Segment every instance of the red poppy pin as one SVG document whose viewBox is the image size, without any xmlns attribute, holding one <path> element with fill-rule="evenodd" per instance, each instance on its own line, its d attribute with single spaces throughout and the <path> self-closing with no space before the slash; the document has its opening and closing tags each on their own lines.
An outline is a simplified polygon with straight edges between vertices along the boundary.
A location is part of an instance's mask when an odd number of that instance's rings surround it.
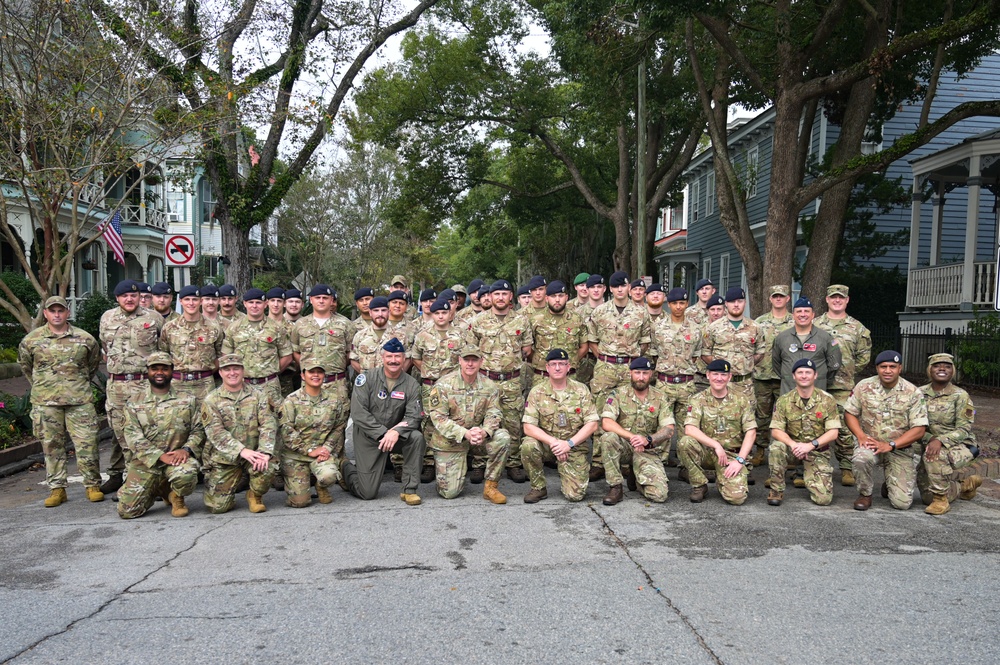
<svg viewBox="0 0 1000 665">
<path fill-rule="evenodd" d="M 448 343 L 448 347 L 449 349 L 453 349 L 454 348 L 454 344 L 452 343 Z"/>
<path fill-rule="evenodd" d="M 519 336 L 519 334 L 520 336 L 522 331 L 519 329 L 518 329 L 515 334 Z"/>
<path fill-rule="evenodd" d="M 823 414 L 821 412 L 817 412 L 816 415 L 817 418 L 822 418 Z"/>
<path fill-rule="evenodd" d="M 685 340 L 686 341 L 690 341 L 691 338 L 689 334 L 684 336 Z"/>
<path fill-rule="evenodd" d="M 204 338 L 201 336 L 199 336 L 198 339 L 199 342 L 204 342 Z"/>
<path fill-rule="evenodd" d="M 752 337 L 750 339 L 751 344 L 754 344 L 756 340 L 754 339 L 756 338 Z"/>
<path fill-rule="evenodd" d="M 328 330 L 327 333 L 331 336 L 335 335 L 335 334 L 333 330 Z"/>
<path fill-rule="evenodd" d="M 269 336 L 269 337 L 266 338 L 266 340 L 269 344 L 270 343 L 273 341 L 273 338 Z"/>
<path fill-rule="evenodd" d="M 656 412 L 655 411 L 655 408 L 651 406 L 649 408 L 649 412 L 652 413 Z"/>
<path fill-rule="evenodd" d="M 629 323 L 625 323 L 624 325 L 624 329 L 629 329 L 630 325 Z"/>
<path fill-rule="evenodd" d="M 152 325 L 148 322 L 145 322 L 144 324 L 144 328 L 148 328 Z"/>
<path fill-rule="evenodd" d="M 572 328 L 567 328 L 567 332 L 570 333 L 572 333 Z"/>
<path fill-rule="evenodd" d="M 581 408 L 577 407 L 575 410 L 576 413 L 581 413 Z"/>
</svg>

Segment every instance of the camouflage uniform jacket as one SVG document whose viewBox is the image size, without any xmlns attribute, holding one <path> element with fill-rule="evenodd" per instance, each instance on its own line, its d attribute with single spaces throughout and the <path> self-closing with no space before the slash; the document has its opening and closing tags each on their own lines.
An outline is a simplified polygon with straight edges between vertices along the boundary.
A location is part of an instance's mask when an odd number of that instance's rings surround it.
<svg viewBox="0 0 1000 665">
<path fill-rule="evenodd" d="M 764 356 L 753 372 L 753 378 L 757 380 L 777 380 L 781 378 L 772 367 L 772 360 L 771 355 L 774 340 L 779 333 L 794 325 L 792 314 L 787 311 L 783 317 L 777 318 L 770 312 L 755 318 L 763 344 L 763 350 Z"/>
<path fill-rule="evenodd" d="M 750 375 L 754 368 L 754 356 L 763 353 L 764 343 L 756 323 L 751 319 L 745 317 L 741 319 L 739 327 L 735 328 L 727 316 L 704 327 L 702 345 L 702 354 L 729 361 L 734 375 Z"/>
<path fill-rule="evenodd" d="M 856 373 L 866 367 L 871 359 L 872 342 L 870 332 L 861 322 L 848 315 L 843 319 L 830 319 L 827 312 L 822 315 L 815 320 L 814 324 L 829 332 L 836 339 L 841 350 L 842 362 L 840 370 L 828 379 L 827 390 L 853 390 Z"/>
<path fill-rule="evenodd" d="M 277 421 L 265 393 L 246 383 L 239 392 L 234 393 L 221 386 L 210 392 L 203 402 L 201 416 L 207 441 L 202 456 L 203 463 L 207 465 L 217 464 L 234 465 L 238 463 L 240 452 L 245 448 L 273 455 L 276 443 Z"/>
<path fill-rule="evenodd" d="M 432 326 L 423 330 L 417 334 L 413 344 L 407 350 L 407 357 L 422 361 L 420 375 L 422 379 L 436 380 L 458 368 L 460 357 L 460 352 L 466 341 L 465 335 L 462 330 L 454 325 L 449 325 L 447 329 L 442 333 Z"/>
<path fill-rule="evenodd" d="M 882 387 L 878 375 L 861 380 L 854 388 L 844 407 L 846 412 L 858 417 L 863 432 L 879 441 L 888 442 L 901 435 L 911 428 L 928 425 L 928 413 L 923 393 L 910 382 L 900 377 L 894 387 L 888 392 Z"/>
<path fill-rule="evenodd" d="M 197 402 L 193 396 L 179 395 L 172 387 L 167 395 L 158 395 L 148 386 L 139 402 L 129 402 L 129 408 L 125 410 L 124 437 L 133 455 L 147 468 L 154 468 L 163 453 L 189 447 L 197 460 L 201 458 L 205 437 L 205 432 Z"/>
<path fill-rule="evenodd" d="M 674 323 L 668 315 L 660 319 L 653 327 L 651 350 L 656 354 L 656 371 L 669 375 L 695 375 L 698 371 L 696 363 L 701 354 L 702 334 L 701 325 L 686 316 L 682 323 Z"/>
<path fill-rule="evenodd" d="M 465 449 L 463 438 L 470 428 L 481 427 L 491 438 L 501 424 L 502 414 L 499 405 L 499 391 L 496 383 L 478 374 L 474 383 L 470 386 L 465 383 L 460 370 L 456 370 L 439 379 L 430 392 L 429 401 L 425 408 L 435 428 L 435 449 L 447 451 L 459 451 Z M 444 441 L 437 440 L 437 436 L 441 437 Z"/>
<path fill-rule="evenodd" d="M 280 368 L 280 359 L 292 354 L 292 346 L 287 333 L 283 325 L 266 317 L 261 321 L 255 322 L 245 318 L 235 323 L 228 329 L 223 346 L 223 354 L 239 354 L 243 357 L 245 376 L 253 378 L 263 378 L 278 373 Z"/>
<path fill-rule="evenodd" d="M 919 388 L 925 398 L 929 424 L 924 440 L 928 441 L 933 438 L 940 440 L 944 448 L 950 448 L 958 444 L 976 445 L 973 430 L 975 411 L 971 398 L 965 390 L 949 383 L 942 391 L 936 393 L 930 383 Z"/>
<path fill-rule="evenodd" d="M 349 359 L 360 364 L 362 371 L 382 366 L 382 346 L 394 336 L 386 329 L 379 331 L 375 329 L 373 325 L 369 324 L 354 335 L 350 348 Z"/>
<path fill-rule="evenodd" d="M 171 309 L 166 316 L 161 314 L 164 324 L 168 322 L 181 317 L 181 315 L 175 310 Z"/>
<path fill-rule="evenodd" d="M 586 325 L 578 312 L 572 311 L 567 307 L 558 315 L 554 314 L 546 307 L 544 311 L 535 314 L 531 320 L 534 345 L 531 360 L 532 368 L 545 371 L 546 359 L 547 352 L 554 348 L 561 348 L 568 351 L 571 367 L 577 368 L 579 364 L 577 353 L 580 347 L 587 342 L 588 330 Z"/>
<path fill-rule="evenodd" d="M 238 310 L 237 309 L 233 316 L 227 317 L 220 312 L 218 316 L 217 322 L 222 326 L 224 331 L 228 331 L 232 324 L 248 317 L 246 314 Z"/>
<path fill-rule="evenodd" d="M 702 306 L 700 302 L 698 302 L 688 307 L 685 311 L 685 318 L 691 318 L 697 323 L 703 326 L 708 325 L 709 321 L 707 308 Z"/>
<path fill-rule="evenodd" d="M 333 394 L 323 390 L 318 397 L 309 396 L 304 387 L 291 393 L 284 399 L 279 412 L 279 420 L 282 444 L 282 454 L 292 453 L 294 457 L 304 461 L 313 459 L 308 456 L 308 452 L 322 446 L 332 453 L 334 442 L 330 440 L 335 430 L 338 410 L 333 403 Z"/>
<path fill-rule="evenodd" d="M 290 340 L 293 352 L 301 354 L 301 363 L 314 358 L 320 362 L 327 374 L 335 374 L 345 372 L 348 362 L 348 355 L 354 335 L 353 323 L 341 315 L 334 313 L 321 326 L 313 316 L 302 317 L 293 325 Z"/>
<path fill-rule="evenodd" d="M 164 326 L 160 340 L 160 350 L 171 354 L 174 372 L 191 372 L 215 370 L 217 359 L 222 353 L 225 334 L 219 323 L 202 317 L 197 322 L 189 322 L 181 317 Z"/>
<path fill-rule="evenodd" d="M 588 321 L 588 341 L 597 344 L 599 352 L 604 355 L 638 357 L 641 353 L 640 345 L 651 343 L 651 326 L 646 308 L 637 306 L 633 301 L 629 300 L 620 314 L 614 302 L 610 300 L 596 308 Z"/>
<path fill-rule="evenodd" d="M 649 436 L 675 423 L 670 399 L 658 387 L 650 386 L 645 400 L 640 400 L 632 387 L 628 386 L 615 389 L 610 394 L 602 408 L 601 417 L 612 419 L 629 432 L 644 436 Z"/>
<path fill-rule="evenodd" d="M 791 368 L 797 360 L 804 358 L 810 359 L 814 362 L 817 375 L 814 383 L 817 388 L 824 390 L 829 386 L 829 378 L 839 370 L 842 360 L 839 344 L 836 339 L 825 330 L 813 324 L 809 333 L 805 340 L 800 339 L 794 326 L 780 332 L 773 342 L 771 353 L 772 365 L 776 370 L 781 381 L 781 392 L 785 393 L 796 388 Z"/>
<path fill-rule="evenodd" d="M 835 397 L 815 387 L 811 396 L 804 404 L 796 389 L 783 394 L 777 399 L 769 428 L 786 432 L 795 442 L 807 442 L 817 439 L 831 429 L 839 429 L 841 425 Z"/>
<path fill-rule="evenodd" d="M 742 445 L 745 434 L 752 429 L 756 429 L 755 411 L 746 397 L 739 393 L 730 389 L 725 397 L 720 400 L 713 396 L 710 390 L 704 390 L 691 398 L 684 426 L 692 425 L 700 429 L 703 433 L 719 442 L 727 452 L 738 452 Z"/>
<path fill-rule="evenodd" d="M 478 315 L 481 311 L 477 311 L 471 305 L 460 310 L 454 319 L 454 323 L 457 324 L 461 322 L 468 326 L 473 318 Z"/>
<path fill-rule="evenodd" d="M 541 382 L 531 389 L 526 402 L 522 419 L 523 423 L 537 426 L 548 434 L 564 441 L 577 433 L 586 423 L 599 421 L 599 416 L 589 389 L 581 383 L 568 378 L 566 388 L 558 391 L 552 388 L 551 381 L 547 380 Z"/>
<path fill-rule="evenodd" d="M 387 323 L 386 330 L 389 335 L 386 340 L 390 339 L 394 337 L 404 344 L 404 347 L 409 348 L 412 342 L 410 323 L 414 320 L 404 315 L 404 318 L 399 321 L 395 322 L 389 319 Z"/>
<path fill-rule="evenodd" d="M 509 311 L 504 317 L 498 317 L 492 309 L 473 319 L 471 330 L 471 341 L 478 346 L 483 355 L 482 369 L 490 371 L 506 373 L 521 369 L 522 357 L 522 347 L 531 347 L 534 341 L 529 320 L 525 313 Z"/>
<path fill-rule="evenodd" d="M 164 318 L 154 311 L 139 307 L 131 314 L 127 314 L 120 306 L 103 312 L 100 322 L 99 332 L 100 340 L 105 352 L 108 372 L 114 374 L 139 373 L 146 375 L 146 358 L 151 353 L 158 350 L 159 340 L 164 323 Z"/>
<path fill-rule="evenodd" d="M 18 361 L 25 377 L 31 386 L 30 400 L 32 405 L 45 406 L 68 406 L 93 403 L 93 394 L 90 379 L 95 374 L 101 359 L 101 352 L 97 341 L 83 329 L 70 325 L 65 333 L 54 334 L 46 323 L 25 335 L 18 347 Z"/>
<path fill-rule="evenodd" d="M 365 318 L 359 315 L 357 318 L 351 321 L 353 325 L 354 331 L 353 335 L 372 323 L 370 318 Z"/>
</svg>

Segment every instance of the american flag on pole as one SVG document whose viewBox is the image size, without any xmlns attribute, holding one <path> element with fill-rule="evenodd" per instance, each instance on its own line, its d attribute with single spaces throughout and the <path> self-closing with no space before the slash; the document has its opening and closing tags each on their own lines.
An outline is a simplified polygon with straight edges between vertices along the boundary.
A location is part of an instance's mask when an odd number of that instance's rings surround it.
<svg viewBox="0 0 1000 665">
<path fill-rule="evenodd" d="M 115 260 L 124 266 L 126 262 L 125 261 L 123 242 L 121 232 L 121 216 L 120 212 L 116 210 L 110 220 L 105 226 L 103 232 L 103 236 L 109 248 L 112 250 Z"/>
</svg>

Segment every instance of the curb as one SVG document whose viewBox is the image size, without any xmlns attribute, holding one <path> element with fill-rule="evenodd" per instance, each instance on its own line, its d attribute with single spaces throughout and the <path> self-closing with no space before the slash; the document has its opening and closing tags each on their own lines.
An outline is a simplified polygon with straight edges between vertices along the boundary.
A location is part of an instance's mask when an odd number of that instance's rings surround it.
<svg viewBox="0 0 1000 665">
<path fill-rule="evenodd" d="M 8 477 L 26 470 L 37 463 L 44 462 L 44 454 L 33 454 L 19 461 L 8 464 L 0 467 L 0 478 Z"/>
<path fill-rule="evenodd" d="M 981 458 L 955 472 L 954 480 L 960 482 L 972 475 L 978 475 L 984 478 L 996 479 L 1000 479 L 1000 458 Z"/>
</svg>

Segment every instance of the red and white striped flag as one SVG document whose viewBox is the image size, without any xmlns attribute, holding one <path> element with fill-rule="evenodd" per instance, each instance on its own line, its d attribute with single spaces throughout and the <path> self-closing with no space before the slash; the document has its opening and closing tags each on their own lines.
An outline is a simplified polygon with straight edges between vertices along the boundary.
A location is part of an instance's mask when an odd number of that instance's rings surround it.
<svg viewBox="0 0 1000 665">
<path fill-rule="evenodd" d="M 121 216 L 120 212 L 116 210 L 109 222 L 104 225 L 103 236 L 108 246 L 111 250 L 114 256 L 115 260 L 124 266 L 126 262 L 125 259 L 123 242 L 121 232 Z"/>
</svg>

